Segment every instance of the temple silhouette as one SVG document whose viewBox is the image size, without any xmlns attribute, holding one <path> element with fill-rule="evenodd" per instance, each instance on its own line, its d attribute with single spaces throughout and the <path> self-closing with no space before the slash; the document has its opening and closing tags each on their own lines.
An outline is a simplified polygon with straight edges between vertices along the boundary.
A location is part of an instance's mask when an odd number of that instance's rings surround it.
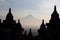
<svg viewBox="0 0 60 40">
<path fill-rule="evenodd" d="M 44 19 L 42 20 L 42 24 L 40 25 L 40 28 L 37 31 L 38 32 L 38 35 L 37 36 L 33 36 L 32 29 L 29 29 L 30 30 L 29 33 L 27 34 L 27 31 L 24 30 L 24 28 L 22 27 L 22 24 L 20 23 L 20 19 L 18 19 L 18 23 L 16 23 L 16 21 L 13 19 L 13 16 L 11 12 L 11 8 L 9 8 L 9 12 L 7 13 L 5 20 L 4 19 L 2 23 L 0 18 L 0 40 L 60 40 L 60 18 L 59 18 L 59 15 L 56 8 L 56 5 L 54 6 L 54 10 L 53 13 L 51 14 L 51 17 L 49 21 L 49 23 L 44 24 Z M 25 32 L 24 31 L 25 31 Z M 24 33 L 23 33 L 24 32 Z"/>
</svg>

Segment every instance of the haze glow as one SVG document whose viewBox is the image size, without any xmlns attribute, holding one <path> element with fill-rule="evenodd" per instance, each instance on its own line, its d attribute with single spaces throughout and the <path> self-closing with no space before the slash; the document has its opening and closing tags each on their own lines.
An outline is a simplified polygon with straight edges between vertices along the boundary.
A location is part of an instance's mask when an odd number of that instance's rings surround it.
<svg viewBox="0 0 60 40">
<path fill-rule="evenodd" d="M 16 20 L 21 18 L 30 14 L 37 18 L 41 20 L 44 19 L 45 19 L 45 22 L 49 22 L 47 21 L 49 20 L 52 13 L 54 9 L 54 5 L 58 6 L 57 7 L 57 10 L 59 14 L 60 12 L 60 0 L 0 0 L 0 17 L 2 20 L 5 19 L 7 12 L 8 14 L 8 9 L 11 8 L 12 8 L 12 13 L 14 16 L 15 21 Z"/>
</svg>

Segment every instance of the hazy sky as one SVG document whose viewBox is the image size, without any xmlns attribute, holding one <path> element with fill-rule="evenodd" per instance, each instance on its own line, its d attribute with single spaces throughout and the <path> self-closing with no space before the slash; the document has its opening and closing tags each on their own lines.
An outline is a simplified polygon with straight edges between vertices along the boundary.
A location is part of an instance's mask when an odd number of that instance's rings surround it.
<svg viewBox="0 0 60 40">
<path fill-rule="evenodd" d="M 8 9 L 11 8 L 12 8 L 12 14 L 13 14 L 15 19 L 18 19 L 19 17 L 19 19 L 30 14 L 39 19 L 45 19 L 46 22 L 50 17 L 50 16 L 53 11 L 54 5 L 58 6 L 57 7 L 58 13 L 60 13 L 60 0 L 0 0 L 0 18 L 4 19 L 7 13 L 8 13 Z"/>
</svg>

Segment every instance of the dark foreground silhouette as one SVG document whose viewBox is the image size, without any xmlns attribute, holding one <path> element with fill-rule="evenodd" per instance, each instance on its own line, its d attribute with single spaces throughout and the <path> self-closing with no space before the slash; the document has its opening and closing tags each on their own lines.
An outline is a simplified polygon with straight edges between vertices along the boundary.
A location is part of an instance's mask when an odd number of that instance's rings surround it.
<svg viewBox="0 0 60 40">
<path fill-rule="evenodd" d="M 1 22 L 1 19 L 0 19 L 0 40 L 60 40 L 60 18 L 59 18 L 59 14 L 57 13 L 56 6 L 54 6 L 54 10 L 53 13 L 51 14 L 51 19 L 49 20 L 49 23 L 44 24 L 44 19 L 42 20 L 42 24 L 40 25 L 40 29 L 37 30 L 38 31 L 38 35 L 37 36 L 33 36 L 31 29 L 30 30 L 27 36 L 27 31 L 24 32 L 24 28 L 23 29 L 19 19 L 18 19 L 18 23 L 16 23 L 16 21 L 13 19 L 13 16 L 11 12 L 11 8 L 9 8 L 9 13 L 6 15 L 6 19 L 5 20 L 3 20 L 3 23 Z M 23 32 L 24 32 L 24 33 Z"/>
</svg>

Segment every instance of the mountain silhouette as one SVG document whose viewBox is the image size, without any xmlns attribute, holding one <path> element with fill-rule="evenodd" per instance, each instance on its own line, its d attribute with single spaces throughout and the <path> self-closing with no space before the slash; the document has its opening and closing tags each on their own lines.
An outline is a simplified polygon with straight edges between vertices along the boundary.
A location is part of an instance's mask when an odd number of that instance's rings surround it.
<svg viewBox="0 0 60 40">
<path fill-rule="evenodd" d="M 32 28 L 33 30 L 32 29 L 33 35 L 37 35 L 37 30 L 40 26 L 40 22 L 41 23 L 39 19 L 35 18 L 34 16 L 30 14 L 31 15 L 28 15 L 20 19 L 21 21 L 22 27 L 25 28 L 26 31 L 27 29 L 27 33 L 29 33 L 29 29 Z"/>
<path fill-rule="evenodd" d="M 36 26 L 40 24 L 40 20 L 31 15 L 28 15 L 22 18 L 21 19 L 22 25 L 29 26 Z"/>
</svg>

